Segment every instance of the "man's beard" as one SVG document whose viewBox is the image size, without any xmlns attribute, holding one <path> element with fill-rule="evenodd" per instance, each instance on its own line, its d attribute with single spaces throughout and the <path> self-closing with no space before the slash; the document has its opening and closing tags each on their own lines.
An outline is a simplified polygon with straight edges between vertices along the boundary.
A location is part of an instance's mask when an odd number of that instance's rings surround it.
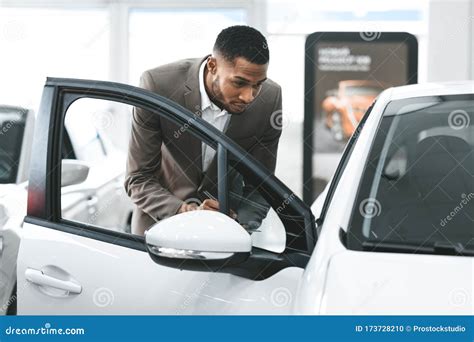
<svg viewBox="0 0 474 342">
<path fill-rule="evenodd" d="M 215 77 L 217 78 L 212 82 L 211 87 L 211 101 L 216 105 L 222 110 L 222 109 L 226 110 L 229 114 L 235 115 L 239 115 L 243 113 L 245 109 L 243 111 L 239 112 L 233 112 L 229 107 L 225 106 L 222 100 L 223 99 L 223 95 L 219 87 L 219 77 Z"/>
</svg>

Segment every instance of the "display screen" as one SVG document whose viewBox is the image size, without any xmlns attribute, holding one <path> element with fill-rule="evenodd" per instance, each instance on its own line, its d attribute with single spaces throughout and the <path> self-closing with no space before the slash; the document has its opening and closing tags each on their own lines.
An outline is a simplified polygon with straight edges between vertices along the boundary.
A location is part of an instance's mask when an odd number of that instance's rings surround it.
<svg viewBox="0 0 474 342">
<path fill-rule="evenodd" d="M 382 91 L 391 87 L 416 83 L 417 46 L 415 37 L 406 33 L 369 33 L 347 32 L 319 32 L 309 36 L 306 43 L 305 118 L 304 142 L 311 142 L 311 146 L 305 145 L 305 172 L 303 185 L 305 201 L 312 202 L 324 189 L 336 169 L 343 150 L 368 108 Z"/>
</svg>

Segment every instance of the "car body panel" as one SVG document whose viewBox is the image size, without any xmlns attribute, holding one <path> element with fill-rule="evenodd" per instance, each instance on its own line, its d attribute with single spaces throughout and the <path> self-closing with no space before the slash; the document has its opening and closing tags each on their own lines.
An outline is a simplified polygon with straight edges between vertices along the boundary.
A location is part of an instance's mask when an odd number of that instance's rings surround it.
<svg viewBox="0 0 474 342">
<path fill-rule="evenodd" d="M 408 312 L 414 315 L 473 315 L 473 301 L 474 262 L 472 257 L 386 253 L 378 253 L 346 251 L 333 256 L 329 262 L 324 293 L 319 314 L 328 315 L 336 314 L 343 315 L 403 315 Z"/>
<path fill-rule="evenodd" d="M 0 185 L 0 221 L 0 238 L 1 242 L 0 255 L 0 300 L 2 304 L 0 308 L 0 314 L 5 314 L 9 306 L 14 298 L 9 297 L 13 294 L 13 290 L 16 283 L 16 265 L 20 241 L 22 232 L 21 227 L 26 210 L 26 202 L 27 192 L 25 188 L 25 184 L 20 185 L 6 184 Z"/>
<path fill-rule="evenodd" d="M 357 141 L 344 171 L 335 189 L 325 215 L 316 247 L 306 268 L 299 286 L 295 303 L 295 314 L 462 314 L 474 314 L 474 308 L 472 304 L 473 292 L 473 258 L 430 255 L 350 251 L 342 244 L 341 231 L 346 232 L 366 162 L 385 108 L 391 101 L 411 97 L 451 95 L 474 93 L 474 82 L 457 82 L 442 84 L 412 85 L 388 89 L 380 94 L 362 130 L 357 131 Z M 315 217 L 319 218 L 327 195 L 330 182 L 324 192 L 317 198 L 312 207 Z M 386 283 L 390 292 L 383 288 L 375 301 L 370 298 L 364 303 L 376 287 Z M 404 305 L 398 305 L 395 299 L 403 295 L 404 299 L 398 300 Z M 350 286 L 356 284 L 360 286 L 355 292 Z M 384 264 L 387 268 L 380 271 Z"/>
<path fill-rule="evenodd" d="M 256 281 L 229 274 L 222 273 L 185 271 L 159 265 L 153 262 L 148 253 L 51 229 L 45 229 L 25 222 L 19 255 L 18 274 L 18 291 L 19 295 L 18 310 L 19 314 L 160 314 L 174 315 L 185 314 L 253 314 L 282 315 L 291 313 L 296 290 L 304 269 L 294 267 L 286 268 L 268 279 Z M 66 294 L 62 292 L 55 295 L 25 279 L 25 270 L 30 269 L 42 270 L 46 275 L 52 266 L 63 271 L 62 277 L 75 281 L 82 286 L 82 292 L 78 294 Z M 34 260 L 28 255 L 35 255 Z M 68 270 L 74 270 L 72 275 Z"/>
<path fill-rule="evenodd" d="M 132 205 L 123 187 L 123 171 L 112 173 L 112 168 L 118 166 L 122 169 L 125 162 L 125 155 L 114 151 L 105 159 L 102 164 L 91 167 L 87 180 L 81 184 L 66 186 L 61 189 L 62 211 L 64 217 L 68 219 L 83 222 L 90 222 L 95 221 L 106 226 L 119 227 L 125 227 L 131 215 Z M 22 230 L 23 220 L 26 214 L 28 177 L 35 121 L 35 112 L 19 107 L 1 105 L 1 108 L 5 110 L 19 111 L 25 113 L 25 126 L 21 146 L 21 151 L 15 184 L 0 184 L 0 204 L 5 210 L 0 215 L 0 237 L 3 247 L 0 253 L 0 297 L 1 303 L 8 303 L 16 282 L 16 265 Z M 0 309 L 0 314 L 5 314 L 9 305 L 3 305 Z M 113 211 L 117 215 L 110 215 Z M 91 199 L 95 199 L 92 204 Z"/>
</svg>

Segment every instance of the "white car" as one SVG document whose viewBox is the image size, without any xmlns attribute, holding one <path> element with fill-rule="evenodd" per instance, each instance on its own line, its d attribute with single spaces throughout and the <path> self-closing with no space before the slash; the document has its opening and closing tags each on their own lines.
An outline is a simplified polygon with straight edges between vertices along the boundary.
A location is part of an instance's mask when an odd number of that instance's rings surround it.
<svg viewBox="0 0 474 342">
<path fill-rule="evenodd" d="M 22 231 L 23 220 L 26 214 L 28 177 L 35 119 L 33 111 L 18 107 L 1 105 L 0 110 L 0 292 L 1 314 L 14 312 L 15 308 L 16 265 L 19 245 Z M 92 222 L 113 227 L 125 232 L 130 232 L 132 205 L 123 188 L 123 174 L 115 174 L 109 171 L 110 165 L 114 163 L 124 163 L 124 156 L 119 153 L 109 144 L 105 144 L 105 138 L 98 133 L 94 133 L 95 140 L 90 141 L 87 149 L 88 153 L 95 148 L 103 155 L 103 162 L 90 166 L 84 155 L 84 148 L 67 133 L 75 130 L 70 126 L 68 131 L 64 130 L 61 186 L 62 214 L 64 218 L 86 222 Z M 111 215 L 111 208 L 103 210 L 103 203 L 111 200 L 115 200 L 114 215 Z"/>
<path fill-rule="evenodd" d="M 25 220 L 18 259 L 18 313 L 39 315 L 58 314 L 454 314 L 472 315 L 473 274 L 474 181 L 474 83 L 418 85 L 387 89 L 381 94 L 365 116 L 347 146 L 336 172 L 324 193 L 314 202 L 313 211 L 272 174 L 231 140 L 198 117 L 169 100 L 142 89 L 115 83 L 67 79 L 47 79 L 34 138 L 34 149 L 28 194 L 28 214 Z M 69 222 L 61 218 L 56 166 L 60 164 L 59 147 L 46 141 L 53 141 L 64 130 L 62 120 L 69 105 L 83 96 L 125 103 L 151 111 L 163 122 L 168 121 L 217 150 L 217 196 L 223 212 L 197 211 L 180 214 L 158 222 L 142 237 Z M 260 227 L 251 234 L 227 215 L 229 208 L 234 209 L 234 183 L 228 181 L 233 171 L 243 176 L 237 185 L 251 185 L 271 208 Z M 173 141 L 164 141 L 164 152 Z"/>
</svg>

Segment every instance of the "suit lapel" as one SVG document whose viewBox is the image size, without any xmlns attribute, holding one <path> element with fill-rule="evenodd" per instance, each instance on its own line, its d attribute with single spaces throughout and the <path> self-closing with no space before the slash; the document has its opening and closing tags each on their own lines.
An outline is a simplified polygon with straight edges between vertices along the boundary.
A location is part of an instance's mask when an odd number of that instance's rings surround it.
<svg viewBox="0 0 474 342">
<path fill-rule="evenodd" d="M 202 116 L 201 109 L 201 96 L 199 88 L 199 71 L 201 64 L 209 57 L 207 56 L 202 59 L 197 60 L 188 71 L 188 76 L 184 85 L 184 106 L 195 115 L 200 117 Z M 193 160 L 196 167 L 200 174 L 202 174 L 202 143 L 198 138 L 191 134 L 187 134 L 187 138 L 185 142 L 184 150 L 188 152 L 188 157 Z"/>
</svg>

